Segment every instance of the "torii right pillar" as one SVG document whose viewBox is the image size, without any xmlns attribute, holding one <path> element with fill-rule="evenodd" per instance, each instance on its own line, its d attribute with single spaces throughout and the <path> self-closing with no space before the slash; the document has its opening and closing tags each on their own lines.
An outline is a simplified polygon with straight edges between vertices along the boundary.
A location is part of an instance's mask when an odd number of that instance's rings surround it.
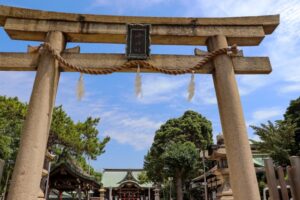
<svg viewBox="0 0 300 200">
<path fill-rule="evenodd" d="M 230 182 L 235 200 L 259 200 L 260 196 L 254 165 L 252 160 L 252 156 L 246 128 L 243 112 L 233 66 L 231 59 L 228 55 L 219 55 L 213 59 L 214 68 L 213 77 L 218 104 L 225 144 L 227 155 L 230 177 L 231 177 Z M 208 50 L 211 51 L 226 47 L 228 47 L 226 36 L 218 35 L 209 38 L 207 42 Z"/>
</svg>

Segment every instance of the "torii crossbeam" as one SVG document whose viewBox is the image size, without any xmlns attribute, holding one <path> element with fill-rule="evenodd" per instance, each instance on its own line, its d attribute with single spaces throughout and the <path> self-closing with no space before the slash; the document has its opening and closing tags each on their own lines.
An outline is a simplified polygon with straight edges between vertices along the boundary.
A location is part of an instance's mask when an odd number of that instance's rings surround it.
<svg viewBox="0 0 300 200">
<path fill-rule="evenodd" d="M 240 46 L 258 46 L 265 36 L 272 33 L 279 24 L 279 15 L 250 17 L 216 18 L 175 18 L 112 16 L 75 14 L 42 11 L 4 6 L 0 6 L 0 24 L 12 39 L 47 42 L 68 62 L 85 68 L 98 69 L 112 68 L 123 64 L 127 60 L 125 54 L 82 54 L 77 51 L 65 50 L 66 42 L 75 42 L 112 43 L 126 44 L 126 25 L 130 23 L 137 24 L 151 24 L 151 43 L 163 45 L 205 45 L 210 52 L 236 44 Z M 52 110 L 54 105 L 60 72 L 73 71 L 62 65 L 47 51 L 30 53 L 0 53 L 0 71 L 37 71 L 26 119 L 21 136 L 21 143 L 9 191 L 8 200 L 28 200 L 37 199 L 44 158 L 51 120 Z M 260 197 L 243 114 L 235 74 L 267 74 L 271 72 L 271 65 L 268 57 L 259 57 L 229 56 L 225 54 L 218 55 L 194 73 L 212 74 L 214 82 L 226 148 L 234 198 L 238 200 L 258 200 Z M 204 55 L 151 55 L 147 62 L 160 68 L 167 69 L 183 69 L 196 64 Z M 137 68 L 128 68 L 120 72 L 133 72 Z M 141 72 L 155 72 L 151 70 L 142 68 Z"/>
</svg>

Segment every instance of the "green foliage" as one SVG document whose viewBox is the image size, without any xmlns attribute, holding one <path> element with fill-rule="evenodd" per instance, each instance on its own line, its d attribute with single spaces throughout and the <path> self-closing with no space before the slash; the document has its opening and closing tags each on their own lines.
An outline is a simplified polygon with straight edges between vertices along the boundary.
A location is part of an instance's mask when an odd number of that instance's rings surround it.
<svg viewBox="0 0 300 200">
<path fill-rule="evenodd" d="M 90 117 L 84 121 L 75 123 L 66 113 L 61 106 L 59 106 L 54 108 L 48 143 L 47 147 L 49 151 L 55 154 L 57 159 L 63 159 L 69 156 L 76 160 L 83 169 L 87 171 L 90 168 L 91 174 L 101 179 L 101 174 L 95 172 L 94 169 L 88 166 L 85 159 L 87 157 L 91 159 L 96 159 L 96 157 L 104 153 L 104 147 L 109 140 L 108 136 L 101 141 L 98 137 L 98 133 L 97 126 L 100 121 L 99 117 L 94 119 Z M 10 165 L 6 165 L 5 173 L 13 168 L 19 146 L 21 129 L 22 129 L 22 125 L 26 115 L 27 109 L 27 104 L 21 102 L 16 98 L 11 98 L 3 96 L 0 96 L 0 132 L 1 130 L 0 139 L 0 158 L 4 159 Z"/>
<path fill-rule="evenodd" d="M 155 136 L 154 141 L 154 145 L 159 145 L 160 144 L 164 145 L 166 143 L 171 139 L 175 142 L 181 142 L 190 141 L 195 144 L 197 148 L 201 149 L 205 149 L 208 145 L 212 143 L 212 127 L 211 122 L 204 117 L 198 113 L 193 111 L 186 111 L 182 117 L 177 118 L 168 120 L 166 123 L 161 126 L 159 130 L 157 130 Z M 160 148 L 165 149 L 161 145 Z"/>
<path fill-rule="evenodd" d="M 171 176 L 177 173 L 181 173 L 183 176 L 187 176 L 189 174 L 184 174 L 196 169 L 196 166 L 197 160 L 199 156 L 197 152 L 196 147 L 194 143 L 187 141 L 189 142 L 182 142 L 184 143 L 178 142 L 176 143 L 172 142 L 168 145 L 165 151 L 162 155 L 162 159 L 164 160 L 164 166 L 168 169 L 167 171 L 169 174 Z"/>
<path fill-rule="evenodd" d="M 298 128 L 299 126 L 300 128 L 300 97 L 299 97 L 296 99 L 291 101 L 289 107 L 287 109 L 285 114 L 284 115 L 285 120 L 289 119 L 296 123 Z"/>
<path fill-rule="evenodd" d="M 253 143 L 259 150 L 268 154 L 273 158 L 274 162 L 280 165 L 287 165 L 289 162 L 289 156 L 294 155 L 297 151 L 295 139 L 295 131 L 296 125 L 288 121 L 276 121 L 275 124 L 269 121 L 267 124 L 261 124 L 261 127 L 255 126 L 251 126 L 254 130 L 256 135 L 260 136 L 261 141 L 253 141 Z"/>
<path fill-rule="evenodd" d="M 161 182 L 164 175 L 166 175 L 164 170 L 165 166 L 164 160 L 162 156 L 170 142 L 177 143 L 184 143 L 189 141 L 193 143 L 197 149 L 206 149 L 208 145 L 212 144 L 212 127 L 211 122 L 204 117 L 198 113 L 193 111 L 186 111 L 183 116 L 169 120 L 159 128 L 156 132 L 155 136 L 154 141 L 148 153 L 145 157 L 144 164 L 148 176 L 152 181 L 157 182 Z"/>
<path fill-rule="evenodd" d="M 299 151 L 300 151 L 300 97 L 299 97 L 296 99 L 291 101 L 289 107 L 288 107 L 284 116 L 285 121 L 289 120 L 296 124 L 295 137 L 296 143 L 297 141 Z M 299 152 L 298 153 L 299 156 Z"/>
<path fill-rule="evenodd" d="M 76 164 L 80 166 L 81 169 L 83 169 L 83 171 L 87 172 L 92 176 L 99 182 L 100 182 L 102 177 L 102 173 L 95 171 L 93 167 L 92 167 L 88 164 L 86 159 L 82 156 L 78 156 L 80 157 L 77 157 L 75 163 L 76 161 Z"/>
<path fill-rule="evenodd" d="M 269 154 L 273 159 L 276 164 L 285 166 L 289 164 L 289 157 L 295 155 L 300 155 L 300 122 L 300 96 L 297 100 L 292 100 L 284 116 L 284 120 L 279 120 L 274 123 L 269 121 L 265 124 L 261 124 L 260 126 L 250 126 L 255 130 L 255 134 L 259 136 L 261 141 L 253 141 L 254 145 L 256 145 L 258 149 L 264 152 Z"/>
<path fill-rule="evenodd" d="M 104 148 L 109 139 L 108 137 L 104 138 L 102 142 L 98 137 L 99 132 L 96 128 L 100 120 L 99 118 L 94 119 L 89 117 L 83 122 L 79 122 L 75 124 L 71 118 L 63 111 L 62 106 L 54 108 L 53 116 L 48 143 L 48 149 L 53 152 L 59 156 L 64 156 L 67 154 L 76 157 L 84 155 L 92 159 L 96 159 L 96 157 L 104 152 Z"/>
<path fill-rule="evenodd" d="M 156 132 L 153 143 L 144 160 L 144 168 L 147 172 L 147 175 L 151 181 L 162 183 L 168 176 L 175 177 L 179 175 L 181 180 L 186 181 L 189 179 L 188 175 L 195 174 L 197 173 L 196 166 L 199 161 L 196 150 L 205 149 L 212 143 L 212 127 L 211 122 L 197 112 L 191 111 L 186 111 L 181 117 L 168 120 L 165 124 L 162 125 Z"/>
<path fill-rule="evenodd" d="M 20 102 L 19 102 L 17 98 L 8 98 L 4 96 L 0 96 L 0 133 L 1 131 L 0 138 L 0 158 L 1 158 L 7 162 L 11 162 L 15 159 L 16 155 L 16 150 L 18 149 L 19 145 L 19 140 L 22 123 L 23 122 L 25 118 L 25 114 L 27 110 L 27 105 Z"/>
<path fill-rule="evenodd" d="M 9 98 L 4 96 L 0 96 L 0 158 L 6 161 L 2 180 L 0 183 L 0 191 L 2 190 L 5 182 L 6 178 L 11 171 L 16 157 L 17 151 L 19 147 L 20 138 L 20 134 L 23 122 L 25 118 L 25 114 L 27 110 L 27 105 L 19 102 L 17 98 Z"/>
<path fill-rule="evenodd" d="M 151 182 L 150 181 L 148 176 L 147 175 L 146 171 L 142 171 L 138 176 L 138 180 L 140 184 L 143 184 Z"/>
</svg>

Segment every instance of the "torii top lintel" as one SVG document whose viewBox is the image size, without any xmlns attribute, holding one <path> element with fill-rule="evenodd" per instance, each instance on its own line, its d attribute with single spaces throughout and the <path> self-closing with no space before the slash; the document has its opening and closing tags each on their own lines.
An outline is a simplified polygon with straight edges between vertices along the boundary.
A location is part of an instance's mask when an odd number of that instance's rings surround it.
<svg viewBox="0 0 300 200">
<path fill-rule="evenodd" d="M 44 41 L 46 33 L 50 31 L 60 31 L 66 34 L 68 42 L 83 42 L 106 43 L 126 43 L 126 24 L 131 23 L 144 24 L 152 24 L 151 33 L 151 44 L 176 45 L 205 45 L 206 41 L 208 37 L 221 34 L 227 37 L 229 45 L 236 44 L 240 46 L 253 46 L 258 45 L 267 34 L 271 34 L 279 24 L 279 15 L 258 16 L 248 17 L 212 18 L 196 18 L 140 17 L 79 14 L 51 12 L 4 6 L 0 6 L 0 26 L 3 26 L 6 31 L 12 39 L 40 41 Z"/>
</svg>

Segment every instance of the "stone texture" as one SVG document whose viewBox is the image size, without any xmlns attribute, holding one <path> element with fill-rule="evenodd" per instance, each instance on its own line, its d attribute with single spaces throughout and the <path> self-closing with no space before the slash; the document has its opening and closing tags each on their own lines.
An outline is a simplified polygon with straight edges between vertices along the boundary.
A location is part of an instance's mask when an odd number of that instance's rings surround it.
<svg viewBox="0 0 300 200">
<path fill-rule="evenodd" d="M 50 126 L 51 122 L 52 112 L 56 95 L 59 76 L 59 69 L 57 61 L 46 51 L 44 51 L 40 58 L 35 80 L 28 108 L 28 112 L 23 127 L 21 135 L 21 142 L 9 190 L 8 200 L 33 200 L 37 198 L 40 187 L 41 176 L 42 172 L 44 159 Z M 50 32 L 47 36 L 46 41 L 50 43 L 53 47 L 59 51 L 63 50 L 65 46 L 65 40 L 63 34 L 60 32 Z"/>
<path fill-rule="evenodd" d="M 126 56 L 123 54 L 109 54 L 87 53 L 82 54 L 74 53 L 63 53 L 62 55 L 68 62 L 81 67 L 88 68 L 92 68 L 105 69 L 114 67 L 118 67 L 127 62 Z M 34 71 L 37 69 L 38 59 L 38 53 L 0 53 L 0 71 Z M 234 66 L 234 70 L 236 74 L 269 74 L 272 70 L 269 58 L 267 57 L 232 57 L 232 61 Z M 160 68 L 173 69 L 185 69 L 191 67 L 195 65 L 200 61 L 203 56 L 181 55 L 159 55 L 155 54 L 150 56 L 152 57 L 146 61 L 155 66 Z M 209 62 L 199 70 L 194 73 L 211 74 L 213 70 L 213 66 L 211 62 Z M 136 72 L 136 68 L 130 68 L 132 69 L 127 69 L 121 72 Z M 61 66 L 62 72 L 71 72 L 68 68 Z M 153 72 L 153 70 L 146 69 L 142 68 L 140 72 Z"/>
<path fill-rule="evenodd" d="M 273 32 L 279 23 L 279 15 L 243 17 L 215 18 L 204 18 L 148 17 L 112 16 L 97 15 L 62 13 L 56 12 L 48 12 L 36 10 L 4 6 L 0 6 L 0 26 L 3 26 L 12 39 L 43 41 L 48 31 L 59 30 L 64 32 L 70 42 L 85 42 L 108 43 L 125 43 L 126 39 L 126 24 L 130 23 L 141 24 L 151 24 L 151 44 L 194 45 L 204 45 L 208 37 L 220 34 L 226 35 L 228 39 L 228 44 L 237 44 L 241 46 L 253 45 L 257 45 L 263 40 L 264 36 Z"/>
<path fill-rule="evenodd" d="M 216 92 L 221 121 L 224 138 L 226 149 L 230 175 L 231 179 L 230 183 L 232 187 L 234 198 L 238 200 L 259 200 L 260 196 L 255 171 L 252 159 L 251 151 L 246 129 L 243 112 L 233 67 L 231 60 L 227 55 L 219 55 L 214 60 L 215 70 L 213 74 L 213 78 Z M 212 37 L 208 40 L 208 49 L 211 51 L 228 46 L 228 44 L 225 36 L 220 35 Z"/>
</svg>

